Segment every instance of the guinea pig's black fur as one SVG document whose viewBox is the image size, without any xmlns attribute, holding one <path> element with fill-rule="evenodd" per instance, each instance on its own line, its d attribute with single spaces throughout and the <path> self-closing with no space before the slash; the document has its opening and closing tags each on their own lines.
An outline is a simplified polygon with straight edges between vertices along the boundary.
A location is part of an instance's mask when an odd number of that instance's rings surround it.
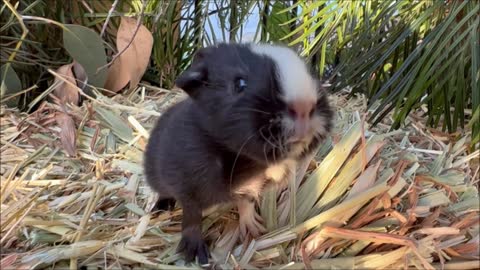
<svg viewBox="0 0 480 270">
<path fill-rule="evenodd" d="M 288 68 L 288 64 L 280 66 L 281 61 L 298 61 L 288 49 L 269 45 L 243 44 L 221 44 L 199 50 L 195 56 L 191 66 L 177 78 L 176 84 L 190 96 L 168 109 L 159 119 L 152 132 L 146 149 L 144 163 L 147 183 L 159 194 L 157 208 L 171 208 L 175 199 L 183 206 L 182 237 L 179 249 L 183 251 L 188 262 L 198 257 L 200 263 L 208 263 L 208 250 L 201 233 L 202 210 L 216 204 L 233 201 L 253 203 L 257 199 L 269 175 L 265 173 L 270 166 L 281 164 L 286 160 L 299 161 L 306 155 L 317 149 L 320 142 L 330 130 L 333 113 L 325 96 L 316 82 L 303 85 L 303 79 L 297 87 L 315 87 L 314 109 L 311 113 L 317 120 L 317 127 L 312 126 L 310 139 L 296 151 L 291 150 L 296 146 L 287 142 L 291 132 L 285 126 L 295 122 L 288 119 L 288 105 L 282 96 L 289 95 L 295 98 L 296 93 L 286 91 L 281 87 L 292 86 L 289 76 L 289 71 L 282 72 L 281 68 Z M 276 50 L 288 56 L 276 56 Z"/>
</svg>

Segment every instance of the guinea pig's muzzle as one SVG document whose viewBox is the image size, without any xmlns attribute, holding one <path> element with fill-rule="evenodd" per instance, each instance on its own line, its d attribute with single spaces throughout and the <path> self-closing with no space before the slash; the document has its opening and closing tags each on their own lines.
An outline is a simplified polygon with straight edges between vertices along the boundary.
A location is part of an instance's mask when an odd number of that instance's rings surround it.
<svg viewBox="0 0 480 270">
<path fill-rule="evenodd" d="M 301 100 L 290 103 L 288 107 L 290 117 L 293 121 L 292 125 L 290 129 L 290 134 L 291 134 L 287 140 L 287 143 L 308 142 L 312 139 L 312 133 L 314 129 L 312 127 L 312 118 L 314 110 L 314 104 L 310 101 L 304 101 Z"/>
</svg>

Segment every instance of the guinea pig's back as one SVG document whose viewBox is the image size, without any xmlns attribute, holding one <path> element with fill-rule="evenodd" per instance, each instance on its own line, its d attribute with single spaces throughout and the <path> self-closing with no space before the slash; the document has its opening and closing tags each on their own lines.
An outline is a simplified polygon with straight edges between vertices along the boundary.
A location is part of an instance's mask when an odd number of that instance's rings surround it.
<svg viewBox="0 0 480 270">
<path fill-rule="evenodd" d="M 170 181 L 175 181 L 176 175 L 171 175 L 176 168 L 175 156 L 181 149 L 176 139 L 183 136 L 185 132 L 180 128 L 188 119 L 188 113 L 191 100 L 187 99 L 171 107 L 166 111 L 162 115 L 157 121 L 152 131 L 145 151 L 144 160 L 145 175 L 147 183 L 156 191 L 166 196 L 170 194 L 171 185 Z"/>
</svg>

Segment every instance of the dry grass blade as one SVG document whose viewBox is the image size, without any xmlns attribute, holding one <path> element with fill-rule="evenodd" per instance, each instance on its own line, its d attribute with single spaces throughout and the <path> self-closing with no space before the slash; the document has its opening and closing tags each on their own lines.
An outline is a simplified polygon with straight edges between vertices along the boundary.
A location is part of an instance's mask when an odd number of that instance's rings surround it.
<svg viewBox="0 0 480 270">
<path fill-rule="evenodd" d="M 338 238 L 354 240 L 361 240 L 375 242 L 380 243 L 384 243 L 400 245 L 409 247 L 418 257 L 422 264 L 425 269 L 434 269 L 432 265 L 418 252 L 417 247 L 417 243 L 413 239 L 406 237 L 391 234 L 370 232 L 362 232 L 337 228 L 330 227 L 322 228 L 322 234 L 334 238 Z"/>
<path fill-rule="evenodd" d="M 261 212 L 267 223 L 268 233 L 257 239 L 239 239 L 238 216 L 230 206 L 211 209 L 204 220 L 205 237 L 212 253 L 212 263 L 222 269 L 331 269 L 423 269 L 428 268 L 471 269 L 478 264 L 479 215 L 478 190 L 474 180 L 477 171 L 469 165 L 480 153 L 468 153 L 464 137 L 451 147 L 448 136 L 422 128 L 422 123 L 409 118 L 412 123 L 404 129 L 390 132 L 388 122 L 381 123 L 374 129 L 363 128 L 359 110 L 363 110 L 364 100 L 347 99 L 340 95 L 331 97 L 339 109 L 336 131 L 320 150 L 317 159 L 301 165 L 284 190 L 271 190 L 262 201 Z M 157 116 L 173 103 L 184 98 L 178 92 L 155 89 L 145 85 L 127 97 L 106 97 L 100 94 L 96 100 L 87 99 L 81 107 L 60 105 L 47 102 L 40 104 L 36 112 L 27 114 L 1 107 L 0 180 L 2 269 L 63 268 L 101 267 L 105 268 L 160 269 L 201 269 L 197 264 L 188 265 L 176 251 L 180 238 L 182 211 L 178 208 L 171 212 L 149 213 L 156 198 L 143 180 L 142 158 L 149 133 Z M 150 91 L 156 92 L 156 96 L 149 96 Z"/>
<path fill-rule="evenodd" d="M 364 149 L 362 148 L 358 153 L 354 155 L 352 159 L 346 163 L 339 174 L 334 181 L 328 193 L 325 193 L 322 197 L 311 210 L 311 214 L 316 214 L 324 209 L 330 208 L 344 193 L 348 189 L 352 182 L 364 169 L 365 158 L 367 162 L 370 161 L 377 152 L 383 145 L 384 143 L 380 141 L 371 140 L 367 144 Z"/>
<path fill-rule="evenodd" d="M 353 230 L 331 227 L 324 227 L 321 232 L 326 236 L 334 238 L 338 238 L 354 240 L 361 240 L 373 242 L 394 244 L 399 245 L 411 247 L 417 246 L 413 239 L 408 237 L 395 235 L 391 234 L 371 232 L 361 232 Z"/>
<path fill-rule="evenodd" d="M 295 227 L 293 231 L 297 233 L 303 233 L 315 227 L 321 226 L 324 223 L 337 216 L 342 214 L 346 211 L 356 206 L 365 204 L 367 202 L 371 199 L 388 190 L 388 186 L 384 183 L 381 183 L 343 202 L 342 203 L 331 208 Z"/>
<path fill-rule="evenodd" d="M 380 165 L 380 160 L 376 164 L 369 167 L 360 175 L 351 189 L 346 199 L 346 200 L 351 199 L 351 197 L 360 192 L 369 188 L 373 185 L 376 178 L 376 175 Z M 329 226 L 337 226 L 339 227 L 348 222 L 349 219 L 358 212 L 362 205 L 358 205 L 347 210 L 343 213 L 339 215 L 334 217 L 328 221 Z M 326 239 L 320 232 L 312 235 L 303 241 L 303 244 L 306 252 L 309 254 L 313 253 L 315 249 L 318 249 Z"/>
<path fill-rule="evenodd" d="M 308 212 L 316 202 L 337 172 L 341 167 L 360 138 L 361 136 L 361 128 L 360 123 L 354 124 L 343 138 L 322 162 L 320 166 L 316 169 L 300 188 L 297 195 L 299 201 L 296 203 L 298 216 L 296 220 L 303 221 L 309 217 Z"/>
<path fill-rule="evenodd" d="M 44 264 L 51 264 L 62 260 L 85 256 L 89 255 L 97 251 L 105 245 L 103 241 L 91 240 L 90 241 L 86 241 L 74 243 L 69 245 L 62 245 L 49 249 L 45 249 L 36 253 L 25 256 L 22 260 L 23 263 L 29 263 L 33 262 L 37 265 Z"/>
</svg>

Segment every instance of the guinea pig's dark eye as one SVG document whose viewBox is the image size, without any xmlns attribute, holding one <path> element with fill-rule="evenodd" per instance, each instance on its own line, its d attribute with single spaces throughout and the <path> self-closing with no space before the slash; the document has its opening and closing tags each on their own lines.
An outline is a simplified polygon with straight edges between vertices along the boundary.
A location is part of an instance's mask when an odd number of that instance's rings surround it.
<svg viewBox="0 0 480 270">
<path fill-rule="evenodd" d="M 238 79 L 237 79 L 235 83 L 235 88 L 236 92 L 238 92 L 239 93 L 244 91 L 247 87 L 247 83 L 245 79 L 240 79 L 242 78 Z"/>
</svg>

